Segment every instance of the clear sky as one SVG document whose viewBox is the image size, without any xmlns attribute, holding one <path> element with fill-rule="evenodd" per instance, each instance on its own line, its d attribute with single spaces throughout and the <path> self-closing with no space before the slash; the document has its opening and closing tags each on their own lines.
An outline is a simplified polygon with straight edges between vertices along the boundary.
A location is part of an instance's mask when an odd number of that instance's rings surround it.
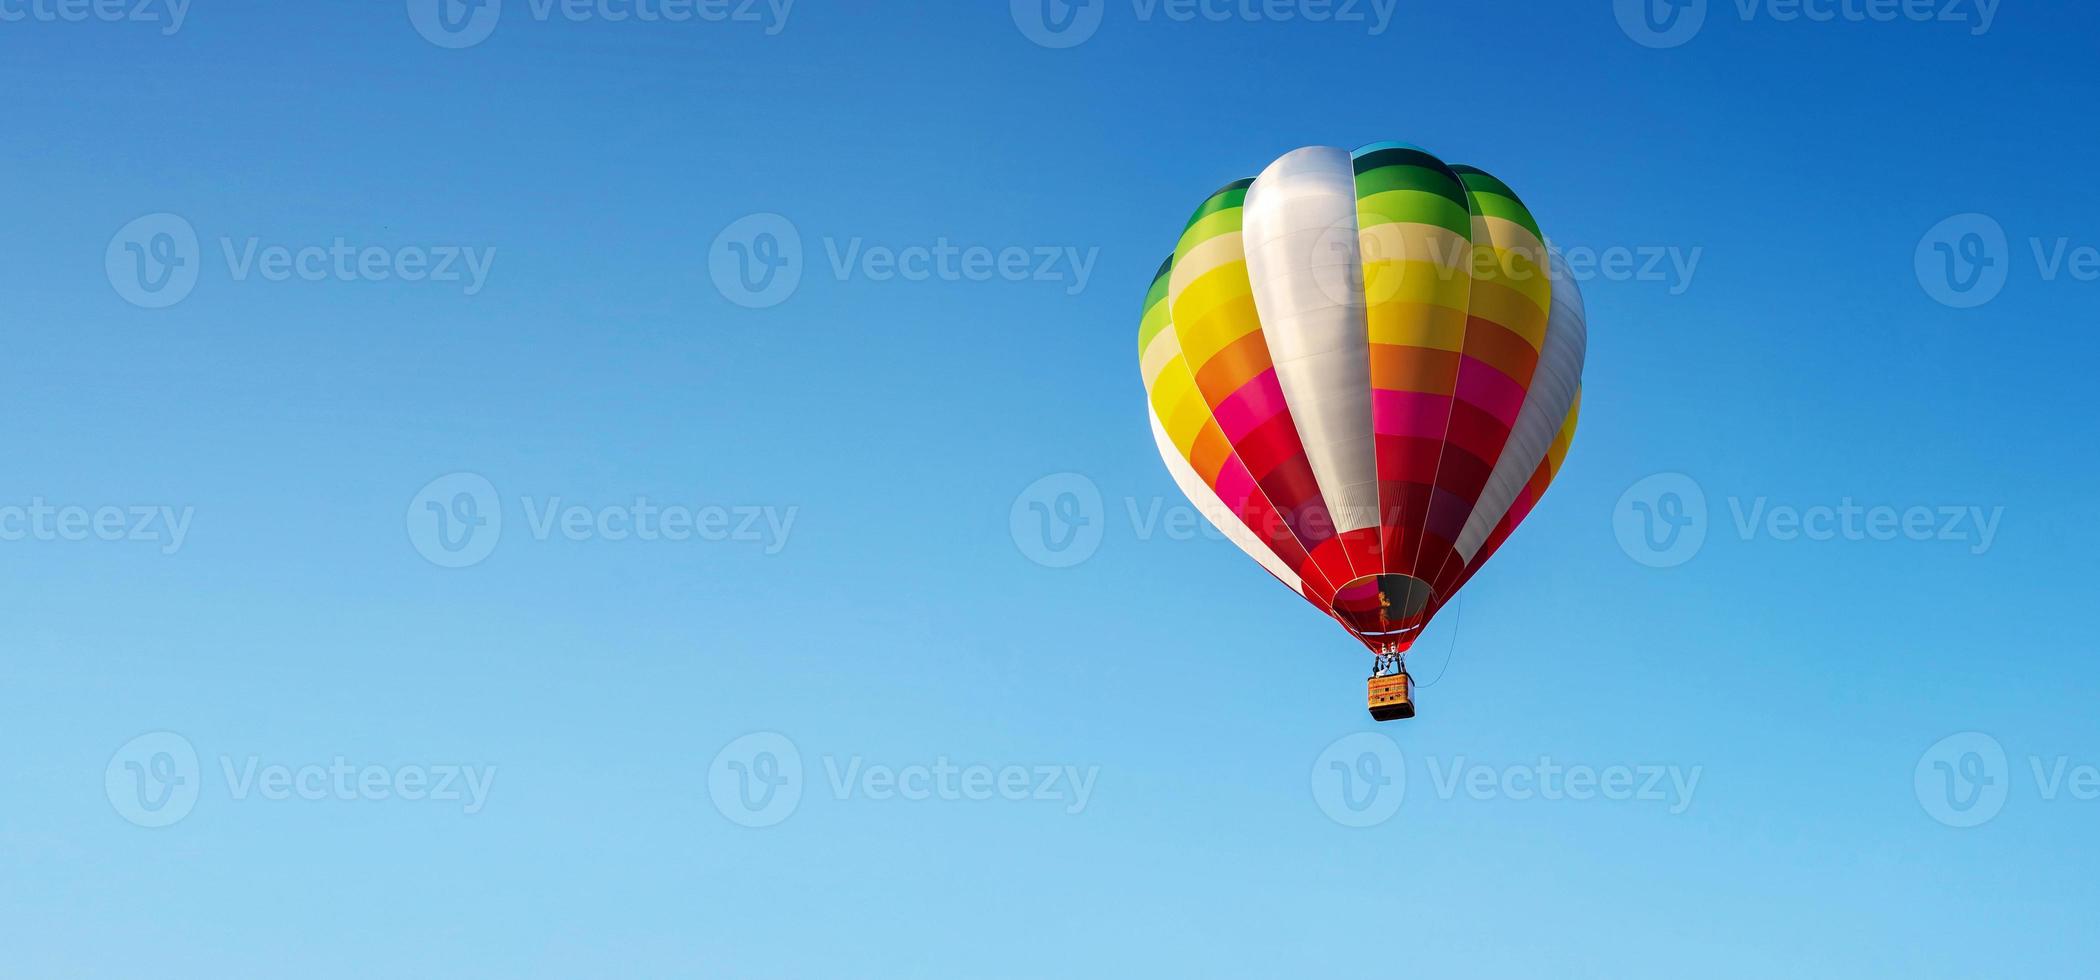
<svg viewBox="0 0 2100 980">
<path fill-rule="evenodd" d="M 2100 754 L 2089 620 L 2100 206 L 2091 182 L 2100 18 L 2086 4 L 1724 0 L 1643 10 L 1633 2 L 968 4 L 582 2 L 89 4 L 1 0 L 0 437 L 0 974 L 10 977 L 1321 976 L 1375 970 L 1455 977 L 2053 977 L 2091 971 Z M 1363 650 L 1218 537 L 1197 532 L 1149 437 L 1134 340 L 1142 292 L 1198 201 L 1295 146 L 1403 139 L 1507 179 L 1561 249 L 1592 258 L 1584 422 L 1560 482 L 1417 649 L 1422 717 L 1377 727 L 1362 709 Z"/>
</svg>

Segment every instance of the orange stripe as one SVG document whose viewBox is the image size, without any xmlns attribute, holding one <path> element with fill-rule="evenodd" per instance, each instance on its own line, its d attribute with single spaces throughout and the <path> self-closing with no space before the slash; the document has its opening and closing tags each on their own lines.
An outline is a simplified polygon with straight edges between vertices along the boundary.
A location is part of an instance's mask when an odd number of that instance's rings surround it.
<svg viewBox="0 0 2100 980">
<path fill-rule="evenodd" d="M 1214 403 L 1237 391 L 1247 382 L 1272 368 L 1271 356 L 1262 332 L 1256 329 L 1236 340 L 1215 354 L 1198 370 L 1196 380 L 1198 388 Z"/>
<path fill-rule="evenodd" d="M 1215 489 L 1218 475 L 1234 451 L 1215 421 L 1206 421 L 1198 435 L 1189 454 L 1189 462 L 1208 485 Z"/>
<path fill-rule="evenodd" d="M 1370 346 L 1371 385 L 1374 390 L 1421 392 L 1448 396 L 1454 392 L 1460 356 L 1457 352 L 1428 348 L 1374 344 Z"/>
<path fill-rule="evenodd" d="M 1518 333 L 1502 325 L 1475 317 L 1470 320 L 1464 350 L 1465 355 L 1485 363 L 1527 387 L 1538 363 L 1538 351 Z"/>
</svg>

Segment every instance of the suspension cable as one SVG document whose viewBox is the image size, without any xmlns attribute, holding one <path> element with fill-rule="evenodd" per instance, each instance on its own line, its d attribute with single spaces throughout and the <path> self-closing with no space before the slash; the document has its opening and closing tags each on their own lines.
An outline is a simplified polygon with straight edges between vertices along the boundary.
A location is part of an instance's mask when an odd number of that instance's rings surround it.
<svg viewBox="0 0 2100 980">
<path fill-rule="evenodd" d="M 1455 655 L 1456 643 L 1463 620 L 1463 600 L 1461 596 L 1454 604 L 1456 608 L 1450 641 L 1447 645 L 1447 655 L 1435 679 L 1416 685 L 1425 688 L 1431 686 L 1442 679 L 1447 672 Z"/>
</svg>

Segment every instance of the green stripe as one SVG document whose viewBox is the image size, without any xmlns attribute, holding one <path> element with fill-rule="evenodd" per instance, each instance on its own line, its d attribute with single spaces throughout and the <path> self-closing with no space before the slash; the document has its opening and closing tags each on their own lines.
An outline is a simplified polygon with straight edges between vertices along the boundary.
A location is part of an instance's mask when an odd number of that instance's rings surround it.
<svg viewBox="0 0 2100 980">
<path fill-rule="evenodd" d="M 1476 191 L 1485 191 L 1513 198 L 1517 196 L 1511 188 L 1493 175 L 1474 167 L 1463 165 L 1453 165 L 1450 169 L 1464 181 L 1467 187 Z"/>
<path fill-rule="evenodd" d="M 1247 189 L 1254 182 L 1254 178 L 1244 178 L 1227 185 L 1215 192 L 1198 208 L 1185 225 L 1185 231 L 1210 215 L 1225 210 L 1242 208 Z"/>
<path fill-rule="evenodd" d="M 1543 236 L 1528 210 L 1516 199 L 1492 193 L 1477 193 L 1473 196 L 1474 212 L 1484 217 L 1500 217 L 1516 223 L 1530 230 L 1533 235 L 1543 240 Z"/>
<path fill-rule="evenodd" d="M 1414 223 L 1431 225 L 1448 230 L 1469 241 L 1472 233 L 1470 211 L 1440 195 L 1417 190 L 1400 189 L 1363 197 L 1358 200 L 1359 225 L 1365 229 L 1388 223 Z"/>
<path fill-rule="evenodd" d="M 1241 230 L 1244 211 L 1237 206 L 1226 210 L 1215 211 L 1189 227 L 1177 245 L 1174 258 L 1177 262 L 1186 255 L 1188 251 L 1208 240 Z"/>
<path fill-rule="evenodd" d="M 1167 294 L 1174 260 L 1170 255 L 1159 267 L 1145 297 L 1143 309 L 1147 309 L 1164 300 Z"/>
<path fill-rule="evenodd" d="M 1255 178 L 1244 178 L 1235 181 L 1216 191 L 1199 206 L 1188 222 L 1169 262 L 1178 261 L 1192 248 L 1211 238 L 1241 230 L 1244 201 L 1248 190 Z"/>
<path fill-rule="evenodd" d="M 1153 338 L 1169 321 L 1168 311 L 1165 302 L 1170 281 L 1173 260 L 1170 256 L 1160 267 L 1147 292 L 1142 309 L 1139 339 L 1139 349 L 1141 353 L 1151 342 Z"/>
<path fill-rule="evenodd" d="M 1500 180 L 1476 168 L 1455 165 L 1452 170 L 1458 174 L 1471 194 L 1473 212 L 1485 216 L 1500 217 L 1513 221 L 1525 227 L 1543 241 L 1543 235 L 1530 212 L 1513 190 Z"/>
<path fill-rule="evenodd" d="M 1157 303 L 1147 308 L 1141 320 L 1138 347 L 1141 357 L 1143 353 L 1151 344 L 1156 336 L 1171 322 L 1165 303 Z"/>
<path fill-rule="evenodd" d="M 1355 157 L 1353 161 L 1354 170 L 1359 175 L 1385 166 L 1411 166 L 1440 171 L 1447 171 L 1447 167 L 1441 160 L 1426 152 L 1417 149 L 1397 148 L 1386 148 Z"/>
<path fill-rule="evenodd" d="M 1450 172 L 1441 168 L 1430 168 L 1410 165 L 1402 166 L 1397 165 L 1359 172 L 1355 179 L 1356 192 L 1359 199 L 1390 190 L 1408 190 L 1428 192 L 1442 196 L 1461 209 L 1466 207 L 1466 190 Z"/>
</svg>

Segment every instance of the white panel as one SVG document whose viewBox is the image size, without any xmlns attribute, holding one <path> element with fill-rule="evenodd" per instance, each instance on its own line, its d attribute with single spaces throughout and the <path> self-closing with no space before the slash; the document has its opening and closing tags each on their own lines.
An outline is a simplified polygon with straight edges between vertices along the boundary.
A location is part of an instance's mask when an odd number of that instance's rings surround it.
<svg viewBox="0 0 2100 980">
<path fill-rule="evenodd" d="M 1284 155 L 1262 172 L 1249 189 L 1243 209 L 1243 239 L 1253 297 L 1279 381 L 1324 499 L 1340 532 L 1379 526 L 1379 507 L 1371 401 L 1368 331 L 1363 290 L 1353 162 L 1349 152 L 1334 147 L 1308 147 Z"/>
<path fill-rule="evenodd" d="M 1181 491 L 1203 516 L 1229 540 L 1293 590 L 1302 591 L 1299 577 L 1232 512 L 1183 457 L 1167 435 L 1157 417 L 1148 410 L 1153 434 L 1164 463 Z"/>
<path fill-rule="evenodd" d="M 1586 313 L 1580 291 L 1560 253 L 1548 250 L 1552 281 L 1551 312 L 1537 370 L 1509 439 L 1456 543 L 1457 554 L 1468 563 L 1500 522 L 1544 458 L 1564 422 L 1579 388 L 1586 352 Z"/>
</svg>

